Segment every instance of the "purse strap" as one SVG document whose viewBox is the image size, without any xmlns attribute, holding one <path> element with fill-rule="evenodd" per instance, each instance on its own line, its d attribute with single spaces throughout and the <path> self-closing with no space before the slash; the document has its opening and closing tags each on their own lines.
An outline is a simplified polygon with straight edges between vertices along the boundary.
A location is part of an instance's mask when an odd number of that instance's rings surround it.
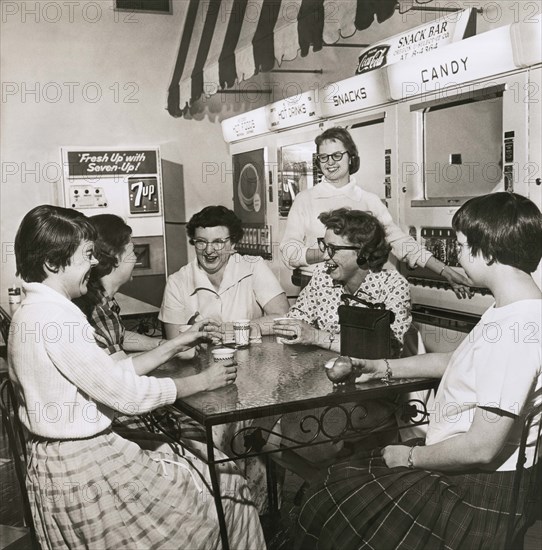
<svg viewBox="0 0 542 550">
<path fill-rule="evenodd" d="M 341 294 L 341 301 L 346 303 L 350 300 L 360 303 L 371 309 L 386 309 L 386 305 L 382 302 L 372 303 L 365 300 L 357 296 L 350 294 Z"/>
</svg>

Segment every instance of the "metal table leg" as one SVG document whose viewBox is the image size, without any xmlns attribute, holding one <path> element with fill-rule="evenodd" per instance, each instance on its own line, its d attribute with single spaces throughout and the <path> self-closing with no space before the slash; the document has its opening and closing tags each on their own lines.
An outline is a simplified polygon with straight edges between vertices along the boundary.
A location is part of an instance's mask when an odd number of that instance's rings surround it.
<svg viewBox="0 0 542 550">
<path fill-rule="evenodd" d="M 213 493 L 218 519 L 223 550 L 229 550 L 229 546 L 227 529 L 221 497 L 220 490 L 216 468 L 214 453 L 212 426 L 206 426 L 206 437 L 208 462 Z"/>
</svg>

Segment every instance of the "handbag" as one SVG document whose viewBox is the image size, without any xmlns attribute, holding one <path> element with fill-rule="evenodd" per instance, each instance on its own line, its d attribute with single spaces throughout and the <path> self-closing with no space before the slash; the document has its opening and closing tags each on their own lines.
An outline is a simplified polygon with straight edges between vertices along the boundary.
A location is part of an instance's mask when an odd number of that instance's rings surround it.
<svg viewBox="0 0 542 550">
<path fill-rule="evenodd" d="M 386 309 L 384 303 L 371 303 L 351 294 L 343 294 L 340 299 L 345 302 L 352 301 L 362 304 L 364 307 L 343 304 L 338 307 L 338 312 L 340 328 L 340 343 L 341 355 L 359 358 L 373 359 L 388 358 L 392 357 L 392 335 L 391 326 L 395 317 L 393 312 Z"/>
</svg>

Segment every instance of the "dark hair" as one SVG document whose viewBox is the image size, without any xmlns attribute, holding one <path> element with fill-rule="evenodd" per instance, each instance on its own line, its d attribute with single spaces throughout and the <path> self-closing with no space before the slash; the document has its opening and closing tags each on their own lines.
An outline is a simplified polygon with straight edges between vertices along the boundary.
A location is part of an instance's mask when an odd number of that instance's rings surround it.
<svg viewBox="0 0 542 550">
<path fill-rule="evenodd" d="M 92 269 L 88 283 L 86 294 L 72 301 L 84 312 L 89 322 L 93 323 L 92 314 L 97 304 L 101 303 L 104 289 L 101 279 L 112 272 L 118 265 L 118 256 L 122 254 L 131 239 L 132 229 L 118 216 L 111 214 L 101 214 L 88 218 L 97 232 L 94 248 L 94 254 L 99 263 Z"/>
<path fill-rule="evenodd" d="M 338 141 L 342 143 L 349 155 L 349 173 L 353 174 L 357 172 L 359 168 L 359 156 L 358 149 L 350 133 L 344 128 L 336 126 L 326 130 L 315 138 L 315 143 L 317 147 L 317 153 L 323 142 L 327 140 L 332 141 Z"/>
<path fill-rule="evenodd" d="M 112 272 L 114 268 L 118 266 L 118 256 L 121 255 L 130 241 L 132 232 L 131 227 L 125 223 L 123 219 L 118 216 L 111 214 L 101 214 L 90 217 L 89 219 L 97 232 L 97 236 L 94 247 L 94 254 L 99 263 L 93 269 L 91 273 L 91 280 L 98 280 Z"/>
<path fill-rule="evenodd" d="M 16 273 L 26 282 L 42 282 L 48 277 L 44 267 L 46 263 L 51 270 L 55 272 L 69 265 L 71 258 L 83 240 L 95 241 L 96 232 L 89 220 L 81 213 L 75 210 L 49 205 L 41 205 L 28 212 L 24 217 L 18 229 L 15 239 Z"/>
<path fill-rule="evenodd" d="M 335 234 L 347 238 L 353 245 L 360 245 L 361 249 L 358 255 L 358 264 L 361 268 L 373 271 L 380 271 L 387 260 L 391 248 L 387 242 L 384 228 L 375 216 L 367 212 L 345 208 L 341 208 L 319 214 L 319 220 L 325 225 L 326 229 L 331 229 Z"/>
<path fill-rule="evenodd" d="M 506 192 L 498 192 L 470 199 L 455 213 L 452 222 L 453 229 L 464 234 L 472 254 L 482 253 L 483 257 L 491 263 L 496 262 L 514 267 L 530 274 L 536 270 L 542 256 L 542 215 L 536 204 L 522 195 Z"/>
<path fill-rule="evenodd" d="M 233 211 L 223 206 L 208 206 L 204 208 L 199 212 L 193 215 L 186 226 L 187 234 L 190 239 L 194 239 L 196 228 L 201 227 L 205 228 L 210 227 L 224 226 L 228 228 L 230 237 L 232 243 L 237 243 L 241 240 L 243 233 L 242 222 Z"/>
</svg>

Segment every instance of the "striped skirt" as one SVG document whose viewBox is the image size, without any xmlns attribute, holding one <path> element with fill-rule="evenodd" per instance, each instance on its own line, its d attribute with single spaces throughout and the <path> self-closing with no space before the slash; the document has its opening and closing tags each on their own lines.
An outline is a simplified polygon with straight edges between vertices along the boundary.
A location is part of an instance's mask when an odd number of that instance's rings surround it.
<svg viewBox="0 0 542 550">
<path fill-rule="evenodd" d="M 306 500 L 300 512 L 296 547 L 309 550 L 399 549 L 462 550 L 480 549 L 495 550 L 503 549 L 510 506 L 514 472 L 500 472 L 447 475 L 418 469 L 388 468 L 378 449 L 334 465 L 328 469 L 324 479 Z M 519 496 L 519 503 L 523 502 L 528 479 L 526 479 Z"/>
<path fill-rule="evenodd" d="M 166 444 L 155 451 L 147 451 L 111 432 L 86 440 L 56 441 L 31 441 L 30 446 L 27 486 L 38 538 L 43 549 L 86 548 L 93 550 L 174 548 L 181 549 L 215 549 L 221 546 L 217 514 L 212 493 L 208 467 L 187 450 L 177 446 L 175 454 Z M 232 464 L 219 465 L 219 483 L 231 548 L 261 550 L 265 545 L 257 511 L 252 502 L 250 491 L 244 479 Z"/>
</svg>

